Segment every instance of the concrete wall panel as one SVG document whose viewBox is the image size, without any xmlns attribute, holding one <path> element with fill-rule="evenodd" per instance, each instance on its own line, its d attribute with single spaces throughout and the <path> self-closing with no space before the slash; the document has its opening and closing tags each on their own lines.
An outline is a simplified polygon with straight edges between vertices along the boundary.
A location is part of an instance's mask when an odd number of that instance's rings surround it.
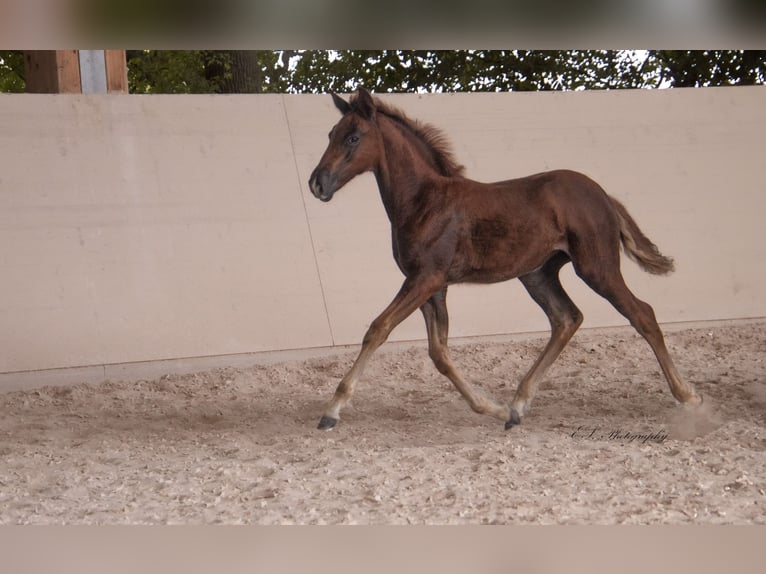
<svg viewBox="0 0 766 574">
<path fill-rule="evenodd" d="M 1 150 L 0 258 L 6 278 L 1 287 L 0 372 L 214 355 L 332 344 L 297 177 L 282 98 L 176 97 L 21 96 L 0 98 Z"/>
<path fill-rule="evenodd" d="M 356 178 L 327 205 L 312 197 L 306 183 L 326 144 L 328 132 L 339 116 L 328 96 L 158 96 L 2 95 L 0 99 L 0 369 L 0 388 L 15 372 L 191 358 L 360 343 L 366 327 L 394 296 L 403 279 L 391 257 L 390 229 L 371 174 Z M 766 204 L 761 168 L 766 130 L 766 92 L 762 87 L 691 90 L 383 96 L 411 116 L 443 128 L 470 177 L 488 182 L 564 167 L 586 172 L 626 205 L 649 237 L 676 260 L 677 272 L 669 277 L 652 277 L 625 261 L 623 271 L 635 293 L 653 305 L 662 323 L 766 316 L 766 277 L 761 222 Z M 517 282 L 488 286 L 455 286 L 450 289 L 451 335 L 468 336 L 546 330 L 548 321 Z M 562 280 L 591 327 L 625 324 L 625 320 L 565 268 Z M 422 339 L 426 333 L 419 313 L 394 330 L 393 340 Z"/>
</svg>

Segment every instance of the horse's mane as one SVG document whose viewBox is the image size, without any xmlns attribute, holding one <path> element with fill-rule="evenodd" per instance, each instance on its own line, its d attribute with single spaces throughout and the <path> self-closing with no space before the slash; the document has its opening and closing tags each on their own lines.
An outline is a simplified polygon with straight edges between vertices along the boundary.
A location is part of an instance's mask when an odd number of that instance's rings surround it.
<svg viewBox="0 0 766 574">
<path fill-rule="evenodd" d="M 383 102 L 377 98 L 373 98 L 378 113 L 383 115 L 397 123 L 414 136 L 422 143 L 434 166 L 441 175 L 449 177 L 456 176 L 462 176 L 465 168 L 455 160 L 448 138 L 441 130 L 431 125 L 408 118 L 403 112 Z M 353 108 L 357 98 L 353 95 L 349 103 Z"/>
</svg>

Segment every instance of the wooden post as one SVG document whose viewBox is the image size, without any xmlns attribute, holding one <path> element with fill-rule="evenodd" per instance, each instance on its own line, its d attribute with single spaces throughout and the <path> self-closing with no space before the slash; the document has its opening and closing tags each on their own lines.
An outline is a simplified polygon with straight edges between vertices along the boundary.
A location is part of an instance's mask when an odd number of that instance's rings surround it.
<svg viewBox="0 0 766 574">
<path fill-rule="evenodd" d="M 24 52 L 26 91 L 32 93 L 81 93 L 81 85 L 78 50 L 40 50 L 38 51 L 28 51 Z"/>
<path fill-rule="evenodd" d="M 30 93 L 82 93 L 82 80 L 80 66 L 79 50 L 43 50 L 24 52 L 26 89 Z M 125 50 L 104 50 L 104 57 L 105 70 L 103 72 L 106 80 L 105 84 L 107 93 L 128 93 L 126 54 Z"/>
<path fill-rule="evenodd" d="M 108 93 L 121 93 L 126 94 L 129 92 L 127 71 L 126 50 L 106 50 L 105 53 L 107 88 Z"/>
</svg>

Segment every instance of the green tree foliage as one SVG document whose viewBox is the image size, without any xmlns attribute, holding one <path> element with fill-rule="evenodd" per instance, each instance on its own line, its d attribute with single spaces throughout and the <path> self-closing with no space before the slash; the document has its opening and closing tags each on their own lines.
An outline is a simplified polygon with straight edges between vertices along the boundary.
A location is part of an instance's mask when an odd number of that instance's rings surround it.
<svg viewBox="0 0 766 574">
<path fill-rule="evenodd" d="M 223 51 L 162 51 L 145 50 L 126 52 L 130 93 L 245 93 L 284 92 L 290 88 L 289 79 L 285 77 L 287 58 L 296 52 L 285 51 L 245 50 Z"/>
<path fill-rule="evenodd" d="M 537 51 L 507 50 L 351 50 L 215 51 L 193 50 L 183 51 L 140 50 L 127 52 L 130 93 L 316 93 L 331 90 L 346 92 L 362 85 L 376 92 L 459 91 L 516 91 L 718 86 L 763 84 L 766 79 L 766 51 L 680 51 L 654 50 L 639 52 L 604 50 Z M 21 52 L 0 52 L 0 91 L 23 91 L 23 56 Z"/>
<path fill-rule="evenodd" d="M 195 91 L 222 93 L 250 93 L 273 92 L 314 93 L 332 90 L 344 92 L 361 85 L 378 92 L 456 91 L 521 91 L 640 88 L 668 86 L 688 87 L 762 84 L 766 78 L 766 51 L 652 51 L 638 52 L 606 50 L 561 51 L 482 50 L 343 50 L 295 50 L 291 51 L 247 51 L 175 53 L 171 56 L 157 56 L 150 52 L 135 53 L 128 61 L 131 68 L 146 69 L 147 62 L 157 59 L 187 59 L 183 66 L 187 74 L 193 73 L 202 87 Z M 167 80 L 162 79 L 154 84 L 148 80 L 132 91 L 164 92 Z M 155 74 L 164 74 L 172 65 L 154 66 Z M 189 79 L 181 91 L 196 84 Z"/>
<path fill-rule="evenodd" d="M 446 51 L 372 51 L 310 52 L 301 54 L 295 66 L 293 89 L 298 92 L 343 91 L 351 89 L 360 84 L 377 91 L 413 92 L 418 91 L 521 91 L 634 87 L 642 87 L 638 66 L 626 53 L 587 51 L 450 50 Z"/>
<path fill-rule="evenodd" d="M 734 51 L 719 50 L 715 51 L 654 51 L 649 54 L 655 61 L 661 78 L 670 82 L 673 87 L 690 87 L 763 84 L 766 73 L 766 51 Z"/>
<path fill-rule="evenodd" d="M 212 69 L 219 64 L 223 70 L 223 58 L 216 57 L 215 52 L 193 51 L 146 50 L 142 51 L 127 51 L 126 55 L 128 66 L 128 85 L 131 93 L 168 93 L 173 94 L 216 93 L 221 91 L 223 72 L 211 73 L 208 68 Z"/>
<path fill-rule="evenodd" d="M 17 51 L 0 51 L 0 93 L 20 93 L 25 91 L 24 72 L 24 59 L 23 52 Z"/>
</svg>

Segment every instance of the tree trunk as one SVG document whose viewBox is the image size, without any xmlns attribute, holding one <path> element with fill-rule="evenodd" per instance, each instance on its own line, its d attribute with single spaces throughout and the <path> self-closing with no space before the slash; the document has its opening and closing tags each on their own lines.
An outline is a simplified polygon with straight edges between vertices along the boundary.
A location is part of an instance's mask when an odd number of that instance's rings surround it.
<svg viewBox="0 0 766 574">
<path fill-rule="evenodd" d="M 251 50 L 233 50 L 229 52 L 231 59 L 231 76 L 226 78 L 222 83 L 221 88 L 222 93 L 263 93 L 263 72 L 259 63 L 257 51 Z"/>
</svg>

